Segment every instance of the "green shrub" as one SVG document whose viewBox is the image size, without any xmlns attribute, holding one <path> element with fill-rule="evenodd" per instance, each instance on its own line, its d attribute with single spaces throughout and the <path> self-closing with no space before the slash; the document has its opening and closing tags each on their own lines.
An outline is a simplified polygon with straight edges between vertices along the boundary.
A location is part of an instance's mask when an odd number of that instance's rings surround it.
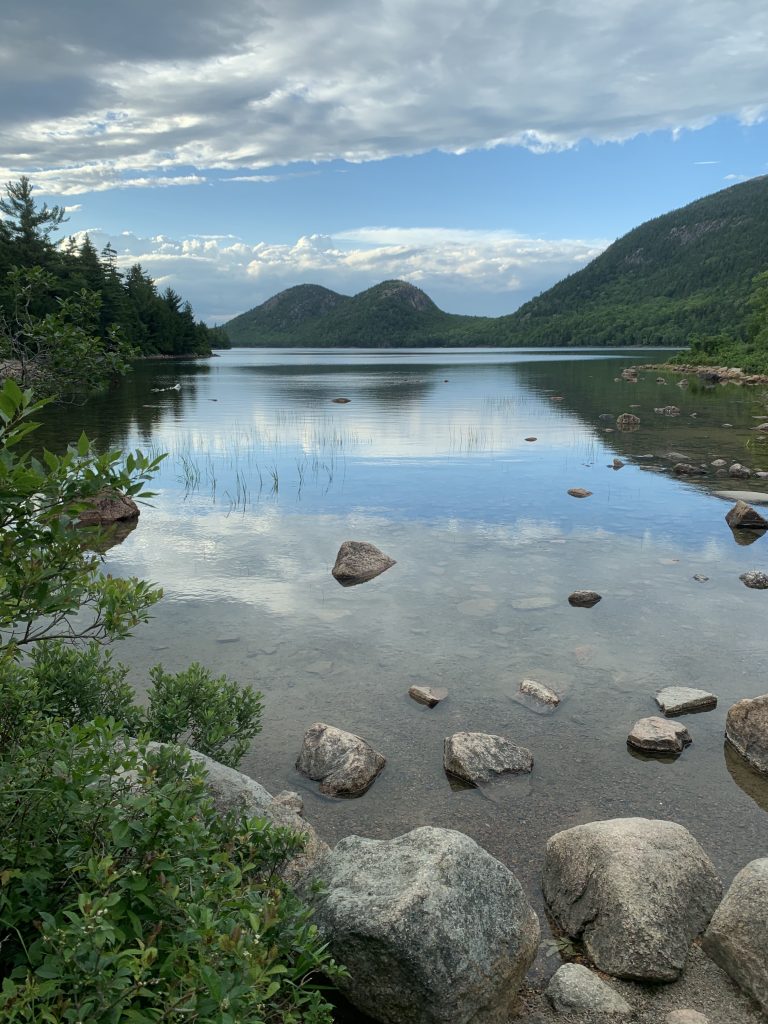
<svg viewBox="0 0 768 1024">
<path fill-rule="evenodd" d="M 61 722 L 31 715 L 24 734 L 0 755 L 0 1019 L 6 1024 L 195 1022 L 199 1024 L 331 1024 L 331 1010 L 314 980 L 318 970 L 332 978 L 338 974 L 304 908 L 280 882 L 275 870 L 302 845 L 300 836 L 259 819 L 217 815 L 205 791 L 203 770 L 177 747 L 148 751 L 145 740 L 134 743 L 114 722 L 100 719 L 84 726 L 67 727 Z"/>
<path fill-rule="evenodd" d="M 261 695 L 248 686 L 243 687 L 224 676 L 213 678 L 209 670 L 194 662 L 189 668 L 174 675 L 166 672 L 160 664 L 150 671 L 151 686 L 146 714 L 146 727 L 152 738 L 162 742 L 183 743 L 229 766 L 236 766 L 242 758 L 252 738 L 261 730 Z"/>
</svg>

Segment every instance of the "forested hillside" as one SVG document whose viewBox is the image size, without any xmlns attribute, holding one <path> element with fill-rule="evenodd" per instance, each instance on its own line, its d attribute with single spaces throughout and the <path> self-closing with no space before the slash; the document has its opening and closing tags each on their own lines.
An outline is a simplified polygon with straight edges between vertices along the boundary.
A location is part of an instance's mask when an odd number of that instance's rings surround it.
<svg viewBox="0 0 768 1024">
<path fill-rule="evenodd" d="M 40 359 L 44 338 L 61 348 L 69 344 L 74 359 L 77 341 L 100 339 L 105 356 L 119 351 L 122 355 L 169 356 L 210 354 L 212 345 L 221 347 L 227 343 L 224 333 L 196 321 L 190 304 L 170 287 L 159 292 L 151 277 L 137 263 L 124 274 L 118 269 L 116 252 L 109 244 L 99 253 L 88 238 L 57 242 L 54 236 L 67 220 L 63 207 L 36 204 L 28 178 L 6 184 L 0 208 L 0 360 Z M 55 366 L 60 353 L 49 354 Z"/>
<path fill-rule="evenodd" d="M 731 187 L 649 221 L 620 238 L 582 270 L 566 278 L 512 314 L 494 321 L 488 337 L 495 344 L 526 345 L 688 345 L 695 335 L 746 331 L 744 312 L 754 277 L 768 266 L 768 177 L 763 176 Z"/>
</svg>

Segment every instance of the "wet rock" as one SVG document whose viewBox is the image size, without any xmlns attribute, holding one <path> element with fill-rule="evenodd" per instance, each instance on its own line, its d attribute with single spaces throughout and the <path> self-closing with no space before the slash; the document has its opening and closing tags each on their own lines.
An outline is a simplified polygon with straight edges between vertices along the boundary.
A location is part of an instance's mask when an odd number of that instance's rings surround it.
<svg viewBox="0 0 768 1024">
<path fill-rule="evenodd" d="M 682 462 L 675 464 L 672 468 L 672 472 L 678 475 L 703 475 L 706 471 L 699 466 L 689 463 Z"/>
<path fill-rule="evenodd" d="M 361 796 L 372 784 L 385 765 L 386 759 L 361 737 L 322 723 L 315 723 L 305 732 L 302 748 L 296 763 L 297 770 L 311 779 L 321 782 L 320 791 L 332 796 L 349 797 Z"/>
<path fill-rule="evenodd" d="M 690 385 L 688 379 L 684 378 L 677 382 L 677 386 L 681 388 L 686 388 Z"/>
<path fill-rule="evenodd" d="M 630 818 L 587 823 L 559 833 L 548 840 L 542 884 L 545 900 L 556 923 L 569 937 L 581 940 L 591 961 L 601 970 L 616 977 L 657 982 L 673 982 L 682 971 L 692 940 L 705 928 L 721 896 L 721 886 L 710 861 L 692 835 L 684 827 L 668 821 Z"/>
<path fill-rule="evenodd" d="M 104 489 L 85 502 L 86 507 L 80 510 L 78 517 L 79 524 L 83 526 L 109 526 L 113 524 L 137 519 L 140 514 L 140 509 L 132 498 L 116 490 Z"/>
<path fill-rule="evenodd" d="M 299 815 L 303 814 L 304 804 L 303 799 L 298 792 L 285 790 L 276 795 L 273 799 L 273 804 L 282 807 Z"/>
<path fill-rule="evenodd" d="M 337 398 L 331 399 L 331 402 L 337 404 L 348 404 L 351 400 L 347 398 L 343 397 L 339 397 Z"/>
<path fill-rule="evenodd" d="M 754 770 L 768 775 L 768 693 L 754 698 L 740 700 L 730 708 L 727 715 L 725 733 L 727 741 L 741 754 Z"/>
<path fill-rule="evenodd" d="M 704 950 L 736 983 L 739 987 L 757 1001 L 764 1013 L 768 1014 L 768 858 L 761 858 L 751 862 L 738 873 L 712 919 L 703 940 Z"/>
<path fill-rule="evenodd" d="M 733 424 L 726 422 L 725 422 L 720 425 L 724 428 L 732 428 Z"/>
<path fill-rule="evenodd" d="M 263 786 L 245 774 L 222 764 L 195 750 L 189 750 L 192 759 L 202 765 L 206 772 L 206 788 L 220 814 L 237 813 L 250 817 L 266 818 L 276 825 L 288 828 L 303 835 L 305 847 L 281 868 L 280 873 L 290 884 L 294 884 L 304 877 L 310 875 L 318 859 L 330 849 L 318 836 L 313 827 L 292 808 L 270 794 Z M 149 744 L 149 749 L 158 748 L 166 745 L 154 742 Z"/>
<path fill-rule="evenodd" d="M 654 413 L 668 416 L 672 417 L 680 415 L 680 409 L 672 405 L 662 407 L 654 408 Z"/>
<path fill-rule="evenodd" d="M 339 549 L 332 572 L 335 579 L 344 586 L 352 586 L 365 582 L 374 578 L 396 564 L 395 560 L 386 555 L 372 544 L 366 542 L 352 541 L 344 541 Z"/>
<path fill-rule="evenodd" d="M 587 968 L 578 964 L 568 963 L 561 966 L 551 979 L 545 994 L 557 1013 L 599 1013 L 619 1015 L 628 1015 L 633 1013 L 632 1007 L 613 989 Z"/>
<path fill-rule="evenodd" d="M 537 437 L 531 436 L 530 436 L 523 439 L 527 442 L 533 442 L 537 441 Z"/>
<path fill-rule="evenodd" d="M 597 592 L 588 590 L 579 590 L 570 594 L 568 598 L 569 604 L 574 607 L 591 608 L 603 599 Z"/>
<path fill-rule="evenodd" d="M 764 432 L 768 431 L 768 422 L 763 422 L 753 427 L 753 429 L 757 431 Z"/>
<path fill-rule="evenodd" d="M 749 479 L 751 475 L 750 469 L 739 463 L 733 463 L 729 468 L 728 472 L 730 477 L 742 479 Z"/>
<path fill-rule="evenodd" d="M 432 708 L 447 697 L 448 693 L 447 689 L 413 685 L 408 689 L 409 696 L 417 702 Z"/>
<path fill-rule="evenodd" d="M 717 706 L 717 697 L 713 694 L 700 689 L 681 686 L 673 686 L 660 689 L 655 696 L 655 700 L 666 716 L 673 716 L 679 714 L 685 714 L 711 710 Z"/>
<path fill-rule="evenodd" d="M 719 468 L 725 467 L 727 464 L 726 460 L 722 459 L 714 459 L 710 464 L 712 467 Z"/>
<path fill-rule="evenodd" d="M 533 756 L 529 750 L 513 743 L 506 737 L 473 732 L 458 732 L 444 740 L 444 768 L 446 772 L 472 785 L 477 785 L 490 781 L 503 774 L 531 773 L 533 766 Z"/>
<path fill-rule="evenodd" d="M 757 570 L 751 570 L 740 575 L 739 578 L 748 588 L 755 589 L 768 589 L 768 574 Z"/>
<path fill-rule="evenodd" d="M 639 417 L 631 413 L 623 413 L 616 419 L 616 425 L 620 430 L 627 431 L 637 430 L 641 422 Z"/>
<path fill-rule="evenodd" d="M 448 829 L 423 827 L 387 841 L 350 837 L 341 840 L 317 867 L 321 890 L 307 886 L 300 893 L 313 909 L 313 918 L 335 959 L 347 966 L 348 974 L 334 982 L 357 1009 L 383 1024 L 488 1024 L 509 1020 L 515 1009 L 519 987 L 536 954 L 540 933 L 538 920 L 515 876 L 469 837 Z"/>
<path fill-rule="evenodd" d="M 614 458 L 612 461 L 611 467 L 615 470 L 622 468 L 625 464 L 622 460 L 618 458 Z"/>
<path fill-rule="evenodd" d="M 567 493 L 571 496 L 578 498 L 585 498 L 591 496 L 592 492 L 584 488 L 578 487 L 569 489 Z"/>
<path fill-rule="evenodd" d="M 721 490 L 713 492 L 714 496 L 731 501 L 737 501 L 741 500 L 751 504 L 768 504 L 768 493 L 758 491 L 738 490 Z"/>
<path fill-rule="evenodd" d="M 738 500 L 731 510 L 725 516 L 726 521 L 732 529 L 760 529 L 764 530 L 768 528 L 768 521 L 753 508 L 743 500 Z"/>
<path fill-rule="evenodd" d="M 692 579 L 698 582 L 706 582 L 710 579 L 708 576 L 701 574 L 694 574 Z"/>
<path fill-rule="evenodd" d="M 558 706 L 560 702 L 560 697 L 552 690 L 546 686 L 533 680 L 528 679 L 524 679 L 520 686 L 520 692 L 533 698 L 540 703 L 554 707 Z"/>
<path fill-rule="evenodd" d="M 637 382 L 638 372 L 637 368 L 633 367 L 624 368 L 621 372 L 621 378 L 625 380 L 629 380 L 633 382 Z"/>
<path fill-rule="evenodd" d="M 651 716 L 637 721 L 630 732 L 627 741 L 632 747 L 645 752 L 662 754 L 679 753 L 683 748 L 691 743 L 691 738 L 686 727 L 679 723 L 655 716 Z"/>
<path fill-rule="evenodd" d="M 603 422 L 612 423 L 614 419 L 614 415 L 607 413 L 603 413 L 598 416 L 598 419 Z"/>
<path fill-rule="evenodd" d="M 667 383 L 666 379 L 660 376 L 659 375 L 656 379 L 656 383 L 659 384 L 665 384 Z"/>
</svg>

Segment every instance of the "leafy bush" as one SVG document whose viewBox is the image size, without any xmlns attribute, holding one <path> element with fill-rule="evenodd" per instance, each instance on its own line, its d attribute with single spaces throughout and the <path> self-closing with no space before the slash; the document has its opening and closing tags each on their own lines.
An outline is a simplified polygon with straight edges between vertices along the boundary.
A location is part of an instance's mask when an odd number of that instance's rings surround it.
<svg viewBox="0 0 768 1024">
<path fill-rule="evenodd" d="M 261 730 L 261 695 L 248 686 L 243 687 L 224 676 L 213 678 L 209 670 L 194 662 L 189 668 L 174 675 L 167 673 L 160 664 L 149 671 L 152 684 L 146 716 L 146 728 L 157 741 L 183 743 L 229 766 L 236 766 L 244 755 L 252 738 Z"/>
<path fill-rule="evenodd" d="M 200 1024 L 331 1024 L 331 1010 L 313 979 L 319 970 L 331 979 L 338 974 L 305 910 L 275 875 L 279 864 L 301 847 L 301 836 L 258 819 L 218 815 L 205 791 L 204 771 L 177 747 L 148 750 L 144 740 L 135 743 L 112 721 L 101 719 L 75 728 L 30 713 L 23 734 L 0 755 L 0 959 L 4 976 L 0 996 L 0 1015 L 5 1024 L 196 1022 Z"/>
</svg>

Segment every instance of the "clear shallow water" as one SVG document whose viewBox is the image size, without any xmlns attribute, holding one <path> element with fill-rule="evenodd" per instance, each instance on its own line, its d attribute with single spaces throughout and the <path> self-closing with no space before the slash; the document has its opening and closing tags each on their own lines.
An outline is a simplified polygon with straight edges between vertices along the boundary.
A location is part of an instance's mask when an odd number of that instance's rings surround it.
<svg viewBox="0 0 768 1024">
<path fill-rule="evenodd" d="M 745 569 L 766 569 L 768 536 L 747 547 L 737 546 L 723 518 L 730 505 L 710 494 L 716 488 L 763 486 L 715 477 L 681 481 L 660 470 L 678 461 L 722 458 L 768 469 L 768 450 L 752 429 L 767 409 L 761 389 L 658 386 L 651 371 L 636 385 L 614 381 L 623 365 L 652 360 L 653 353 L 477 351 L 233 350 L 204 363 L 142 365 L 117 394 L 53 415 L 43 431 L 51 446 L 84 430 L 101 445 L 169 452 L 137 529 L 106 555 L 108 571 L 153 579 L 166 591 L 152 621 L 118 649 L 140 691 L 149 666 L 161 661 L 173 671 L 196 659 L 264 691 L 264 729 L 242 767 L 274 792 L 289 787 L 303 793 L 307 817 L 329 842 L 351 833 L 387 838 L 424 823 L 466 831 L 514 870 L 540 910 L 538 882 L 546 839 L 560 829 L 598 818 L 635 815 L 670 818 L 691 828 L 727 881 L 750 859 L 767 854 L 768 788 L 723 749 L 724 720 L 731 702 L 765 692 L 767 592 L 748 590 L 737 578 Z M 306 727 L 321 720 L 363 735 L 388 757 L 387 767 L 366 796 L 352 801 L 327 800 L 292 768 Z M 504 734 L 535 752 L 531 778 L 504 780 L 481 791 L 454 788 L 441 770 L 443 738 L 462 729 Z M 711 689 L 721 700 L 716 711 L 686 718 L 694 742 L 677 761 L 646 760 L 628 752 L 625 736 L 636 719 L 656 713 L 653 692 L 672 683 Z M 329 572 L 344 539 L 370 540 L 397 560 L 397 566 L 366 585 L 342 589 Z M 520 682 L 529 676 L 565 696 L 556 714 L 538 716 L 513 699 Z M 451 696 L 431 712 L 406 696 L 412 682 L 446 686 Z M 640 415 L 637 433 L 606 432 L 600 413 Z M 604 600 L 592 610 L 570 608 L 566 595 L 578 588 L 596 589 Z M 682 408 L 679 418 L 660 417 L 652 409 L 670 403 Z M 576 485 L 594 492 L 586 501 L 566 495 Z M 608 468 L 616 455 L 628 463 L 619 471 Z"/>
</svg>

